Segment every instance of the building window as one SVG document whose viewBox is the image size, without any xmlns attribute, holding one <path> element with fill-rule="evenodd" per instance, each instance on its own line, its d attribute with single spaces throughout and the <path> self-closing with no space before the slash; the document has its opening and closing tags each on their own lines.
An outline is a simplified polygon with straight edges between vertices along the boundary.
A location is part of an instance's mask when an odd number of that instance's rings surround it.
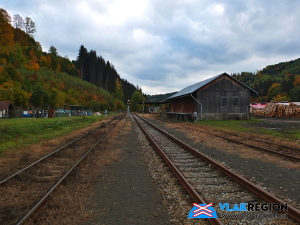
<svg viewBox="0 0 300 225">
<path fill-rule="evenodd" d="M 238 104 L 239 98 L 237 97 L 232 97 L 232 104 L 233 106 L 237 106 Z"/>
<path fill-rule="evenodd" d="M 228 105 L 227 102 L 227 97 L 221 97 L 221 106 L 227 106 Z"/>
</svg>

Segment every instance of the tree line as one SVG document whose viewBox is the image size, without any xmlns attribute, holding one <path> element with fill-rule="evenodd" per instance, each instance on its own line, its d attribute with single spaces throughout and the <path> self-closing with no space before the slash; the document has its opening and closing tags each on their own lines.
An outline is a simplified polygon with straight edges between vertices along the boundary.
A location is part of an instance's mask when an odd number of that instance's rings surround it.
<svg viewBox="0 0 300 225">
<path fill-rule="evenodd" d="M 73 62 L 75 66 L 80 72 L 82 80 L 89 82 L 95 85 L 104 89 L 109 92 L 114 94 L 115 97 L 121 100 L 126 101 L 131 98 L 135 90 L 143 91 L 140 88 L 135 86 L 124 79 L 122 79 L 116 70 L 113 64 L 108 61 L 107 62 L 101 57 L 103 56 L 98 56 L 95 50 L 88 51 L 82 44 L 79 49 L 79 53 L 77 57 L 76 61 Z"/>
<path fill-rule="evenodd" d="M 283 101 L 293 101 L 295 102 L 300 101 L 300 57 L 299 59 L 293 60 L 272 65 L 270 65 L 256 72 L 248 72 L 234 73 L 230 75 L 258 92 L 258 96 L 252 96 L 252 102 L 267 102 L 274 101 L 278 102 Z"/>
<path fill-rule="evenodd" d="M 152 102 L 157 102 L 166 101 L 167 99 L 168 98 L 178 92 L 171 92 L 173 93 L 160 94 L 150 95 L 146 95 L 147 101 Z"/>
</svg>

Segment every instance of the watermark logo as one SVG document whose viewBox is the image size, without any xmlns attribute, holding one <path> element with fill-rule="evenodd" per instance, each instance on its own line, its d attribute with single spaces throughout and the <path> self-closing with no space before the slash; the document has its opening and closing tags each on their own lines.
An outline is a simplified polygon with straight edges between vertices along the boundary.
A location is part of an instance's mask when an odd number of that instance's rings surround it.
<svg viewBox="0 0 300 225">
<path fill-rule="evenodd" d="M 224 218 L 239 219 L 246 218 L 250 219 L 267 218 L 287 218 L 287 214 L 283 213 L 288 211 L 288 204 L 272 203 L 238 203 L 234 204 L 226 203 L 219 203 L 215 205 L 215 208 L 212 207 L 214 203 L 206 204 L 199 204 L 193 203 L 193 207 L 190 211 L 188 217 L 192 219 L 199 218 Z M 216 209 L 218 209 L 219 214 L 217 214 Z"/>
<path fill-rule="evenodd" d="M 188 217 L 189 218 L 218 218 L 215 209 L 212 207 L 213 203 L 207 204 L 199 204 L 193 203 L 194 207 L 190 210 Z"/>
<path fill-rule="evenodd" d="M 247 207 L 247 203 L 234 204 L 233 208 L 230 208 L 230 204 L 228 203 L 219 203 L 219 206 L 222 211 L 248 211 Z"/>
</svg>

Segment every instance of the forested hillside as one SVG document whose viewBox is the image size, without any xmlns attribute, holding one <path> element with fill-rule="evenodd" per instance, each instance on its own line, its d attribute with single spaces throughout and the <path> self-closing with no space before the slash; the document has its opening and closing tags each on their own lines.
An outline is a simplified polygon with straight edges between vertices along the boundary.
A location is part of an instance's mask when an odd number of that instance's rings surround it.
<svg viewBox="0 0 300 225">
<path fill-rule="evenodd" d="M 121 79 L 119 75 L 113 65 L 113 64 L 108 61 L 106 62 L 101 56 L 97 56 L 96 50 L 92 50 L 88 51 L 82 44 L 80 47 L 78 56 L 76 61 L 73 62 L 76 68 L 80 72 L 82 80 L 87 81 L 93 84 L 106 90 L 111 93 L 114 93 L 115 97 L 121 100 L 126 101 L 131 98 L 135 90 L 139 89 L 142 93 L 142 90 L 127 81 L 128 80 Z"/>
<path fill-rule="evenodd" d="M 63 107 L 64 104 L 71 105 L 77 104 L 92 107 L 96 111 L 106 109 L 124 109 L 126 105 L 123 103 L 132 97 L 133 93 L 137 90 L 142 92 L 142 90 L 120 77 L 113 65 L 108 61 L 106 62 L 101 56 L 97 56 L 96 51 L 92 50 L 89 53 L 82 44 L 79 49 L 79 53 L 76 61 L 71 61 L 67 56 L 63 57 L 59 55 L 57 49 L 52 45 L 48 52 L 44 52 L 39 42 L 35 40 L 33 35 L 36 31 L 35 23 L 28 17 L 23 18 L 21 15 L 13 15 L 13 18 L 5 9 L 0 9 L 0 101 L 12 101 L 14 106 L 21 108 L 34 107 L 47 109 Z"/>
<path fill-rule="evenodd" d="M 171 93 L 162 94 L 150 95 L 146 95 L 147 101 L 152 102 L 159 102 L 164 101 L 169 97 L 178 92 L 173 92 Z"/>
<path fill-rule="evenodd" d="M 258 96 L 252 97 L 252 101 L 257 102 L 263 102 L 278 101 L 276 102 L 285 101 L 293 101 L 295 102 L 300 101 L 300 59 L 296 59 L 288 62 L 282 62 L 274 65 L 270 65 L 263 69 L 254 73 L 250 72 L 244 72 L 236 74 L 231 74 L 232 76 L 258 92 Z"/>
</svg>

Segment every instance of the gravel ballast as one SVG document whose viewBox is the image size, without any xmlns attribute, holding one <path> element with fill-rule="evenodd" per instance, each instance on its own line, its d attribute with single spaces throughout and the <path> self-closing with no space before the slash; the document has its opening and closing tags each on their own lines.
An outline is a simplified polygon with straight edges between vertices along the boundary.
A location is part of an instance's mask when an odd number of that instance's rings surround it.
<svg viewBox="0 0 300 225">
<path fill-rule="evenodd" d="M 255 159 L 251 158 L 244 158 L 237 154 L 230 154 L 224 151 L 221 145 L 219 149 L 215 148 L 208 147 L 191 139 L 187 135 L 190 131 L 182 129 L 176 129 L 166 126 L 163 122 L 148 118 L 147 119 L 159 127 L 160 127 L 189 145 L 194 148 L 214 159 L 220 162 L 224 162 L 226 166 L 239 173 L 246 179 L 251 180 L 275 194 L 277 196 L 289 203 L 290 203 L 297 207 L 300 203 L 300 170 L 282 167 L 280 158 L 278 159 L 278 163 L 267 162 L 262 158 Z M 236 152 L 240 151 L 237 147 Z M 211 141 L 214 142 L 213 138 Z"/>
</svg>

